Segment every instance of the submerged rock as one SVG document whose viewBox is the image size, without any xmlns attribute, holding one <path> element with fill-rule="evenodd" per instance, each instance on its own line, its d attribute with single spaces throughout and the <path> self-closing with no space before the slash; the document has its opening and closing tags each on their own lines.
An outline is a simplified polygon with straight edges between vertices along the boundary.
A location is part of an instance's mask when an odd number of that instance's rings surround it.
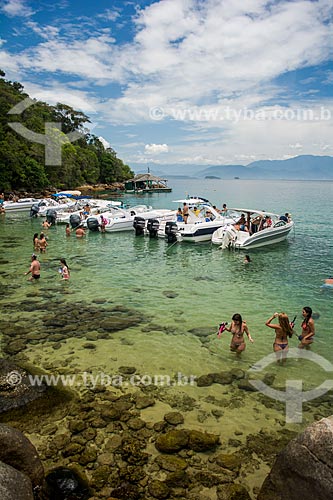
<svg viewBox="0 0 333 500">
<path fill-rule="evenodd" d="M 70 469 L 60 467 L 52 471 L 46 476 L 46 480 L 48 487 L 49 500 L 86 500 L 90 498 L 90 494 L 88 486 L 85 480 L 78 475 L 77 473 Z"/>
<path fill-rule="evenodd" d="M 43 383 L 39 385 L 32 385 L 28 372 L 19 367 L 13 363 L 4 359 L 0 359 L 0 413 L 24 406 L 28 403 L 41 397 L 48 387 Z"/>
<path fill-rule="evenodd" d="M 8 465 L 21 472 L 30 479 L 33 488 L 38 487 L 42 487 L 44 476 L 44 472 L 42 463 L 35 448 L 29 440 L 18 430 L 3 424 L 0 424 L 0 461 Z"/>
<path fill-rule="evenodd" d="M 156 439 L 155 446 L 158 451 L 166 453 L 174 453 L 179 451 L 184 448 L 186 448 L 188 443 L 189 439 L 188 431 L 184 430 L 171 430 L 171 431 L 161 435 Z"/>
<path fill-rule="evenodd" d="M 0 461 L 0 496 L 1 500 L 34 500 L 32 485 L 30 479 L 24 474 L 20 472 L 14 468 Z"/>
<path fill-rule="evenodd" d="M 333 416 L 328 418 L 324 418 L 306 428 L 304 432 L 291 441 L 286 447 L 278 456 L 274 464 L 270 473 L 264 482 L 260 492 L 258 496 L 258 500 L 279 500 L 282 498 L 288 498 L 288 500 L 315 500 L 327 500 L 333 498 Z"/>
</svg>

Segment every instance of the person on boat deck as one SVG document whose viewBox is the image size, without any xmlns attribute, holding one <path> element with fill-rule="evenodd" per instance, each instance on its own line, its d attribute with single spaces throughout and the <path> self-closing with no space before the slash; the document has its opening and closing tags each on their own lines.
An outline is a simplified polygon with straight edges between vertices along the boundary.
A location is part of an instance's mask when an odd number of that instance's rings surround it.
<svg viewBox="0 0 333 500">
<path fill-rule="evenodd" d="M 210 210 L 206 210 L 205 217 L 205 221 L 208 222 L 214 220 L 214 217 L 211 211 Z"/>
<path fill-rule="evenodd" d="M 266 215 L 264 221 L 263 219 L 262 229 L 268 228 L 272 226 L 272 220 L 270 216 L 268 215 Z"/>
<path fill-rule="evenodd" d="M 220 214 L 223 212 L 219 209 L 214 205 L 213 206 L 214 210 L 218 213 Z"/>
<path fill-rule="evenodd" d="M 200 209 L 199 209 L 196 207 L 194 207 L 193 212 L 196 217 L 199 217 L 200 213 Z"/>
<path fill-rule="evenodd" d="M 84 206 L 82 214 L 84 218 L 86 218 L 90 215 L 91 209 L 89 204 L 88 203 Z"/>
<path fill-rule="evenodd" d="M 314 340 L 313 338 L 315 334 L 315 328 L 314 321 L 312 317 L 312 307 L 305 306 L 302 311 L 303 320 L 301 324 L 302 332 L 300 336 L 298 337 L 300 341 L 299 348 L 304 348 L 308 349 Z"/>
<path fill-rule="evenodd" d="M 241 315 L 236 312 L 232 317 L 231 325 L 225 329 L 232 334 L 232 338 L 230 346 L 230 350 L 239 354 L 245 350 L 246 346 L 244 338 L 244 334 L 245 332 L 250 342 L 253 343 L 254 341 L 251 336 L 245 321 L 243 321 Z"/>
<path fill-rule="evenodd" d="M 275 330 L 275 339 L 273 345 L 273 349 L 276 354 L 277 363 L 285 363 L 288 349 L 288 337 L 291 338 L 294 332 L 292 328 L 288 317 L 286 313 L 282 312 L 282 313 L 275 312 L 265 323 L 266 326 Z M 278 318 L 279 324 L 271 324 L 274 318 Z"/>
<path fill-rule="evenodd" d="M 227 216 L 228 214 L 227 204 L 226 206 L 225 202 L 222 207 L 221 213 L 223 216 Z"/>
<path fill-rule="evenodd" d="M 285 214 L 280 216 L 279 219 L 280 220 L 281 220 L 287 223 L 290 222 L 291 218 L 290 220 L 290 216 L 289 213 L 285 213 Z"/>
<path fill-rule="evenodd" d="M 177 222 L 183 222 L 184 220 L 181 208 L 179 207 L 177 211 Z"/>
<path fill-rule="evenodd" d="M 237 224 L 239 224 L 241 232 L 245 230 L 245 226 L 246 222 L 245 216 L 242 212 L 240 219 L 237 222 Z"/>
<path fill-rule="evenodd" d="M 183 204 L 183 208 L 182 213 L 185 224 L 187 224 L 188 219 L 189 215 L 189 208 L 185 201 Z"/>
<path fill-rule="evenodd" d="M 258 232 L 262 218 L 259 214 L 258 216 L 253 219 L 252 218 L 251 225 L 251 233 L 253 234 L 257 232 Z"/>
</svg>

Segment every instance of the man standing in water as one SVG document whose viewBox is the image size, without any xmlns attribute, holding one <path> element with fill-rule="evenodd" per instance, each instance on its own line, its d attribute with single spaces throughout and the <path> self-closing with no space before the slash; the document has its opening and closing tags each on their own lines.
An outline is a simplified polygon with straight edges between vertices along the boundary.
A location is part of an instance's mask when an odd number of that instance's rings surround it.
<svg viewBox="0 0 333 500">
<path fill-rule="evenodd" d="M 38 260 L 37 261 L 37 257 L 34 253 L 31 258 L 31 264 L 28 272 L 25 273 L 25 275 L 27 275 L 31 273 L 31 277 L 27 280 L 31 281 L 38 280 L 40 277 L 40 264 Z"/>
</svg>

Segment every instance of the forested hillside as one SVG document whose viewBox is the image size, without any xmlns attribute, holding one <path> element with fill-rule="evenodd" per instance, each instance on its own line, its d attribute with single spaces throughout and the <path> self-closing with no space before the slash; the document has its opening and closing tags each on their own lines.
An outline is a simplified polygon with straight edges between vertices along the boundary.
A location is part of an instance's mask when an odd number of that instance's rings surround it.
<svg viewBox="0 0 333 500">
<path fill-rule="evenodd" d="M 88 184 L 121 182 L 134 176 L 129 166 L 125 165 L 112 148 L 105 149 L 101 141 L 86 128 L 86 124 L 90 122 L 89 118 L 83 113 L 75 110 L 68 105 L 59 103 L 55 107 L 36 100 L 23 111 L 17 114 L 7 114 L 13 107 L 28 97 L 20 83 L 5 80 L 5 73 L 0 70 L 0 191 L 19 190 L 36 191 L 45 189 L 49 187 L 61 189 L 72 188 L 79 185 Z M 50 123 L 49 135 L 52 135 L 53 144 L 60 145 L 62 150 L 61 165 L 52 165 L 49 160 L 45 161 L 45 145 L 30 141 L 11 128 L 9 124 L 19 123 L 23 125 L 24 130 L 44 135 L 39 137 L 40 143 L 45 137 L 45 124 Z M 79 139 L 70 142 L 65 135 L 74 132 L 79 133 Z"/>
</svg>

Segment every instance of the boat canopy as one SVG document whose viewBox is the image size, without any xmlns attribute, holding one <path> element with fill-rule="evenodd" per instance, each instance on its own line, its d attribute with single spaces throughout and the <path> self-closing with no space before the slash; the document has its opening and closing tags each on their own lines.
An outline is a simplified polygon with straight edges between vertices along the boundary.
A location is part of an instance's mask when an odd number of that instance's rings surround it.
<svg viewBox="0 0 333 500">
<path fill-rule="evenodd" d="M 250 215 L 257 214 L 255 215 L 265 216 L 267 215 L 276 217 L 280 216 L 278 214 L 264 211 L 265 210 L 259 211 L 261 210 L 256 210 L 245 208 L 228 208 L 228 212 L 232 211 L 250 214 Z"/>
<path fill-rule="evenodd" d="M 205 204 L 209 203 L 208 200 L 206 200 L 199 198 L 187 198 L 185 199 L 177 200 L 173 200 L 174 203 L 185 203 L 193 205 L 202 204 L 204 203 Z"/>
<path fill-rule="evenodd" d="M 63 192 L 53 194 L 52 196 L 56 198 L 65 197 L 77 200 L 86 199 L 90 199 L 93 197 L 86 195 L 83 196 L 79 195 L 71 194 L 68 192 L 63 191 Z"/>
</svg>

